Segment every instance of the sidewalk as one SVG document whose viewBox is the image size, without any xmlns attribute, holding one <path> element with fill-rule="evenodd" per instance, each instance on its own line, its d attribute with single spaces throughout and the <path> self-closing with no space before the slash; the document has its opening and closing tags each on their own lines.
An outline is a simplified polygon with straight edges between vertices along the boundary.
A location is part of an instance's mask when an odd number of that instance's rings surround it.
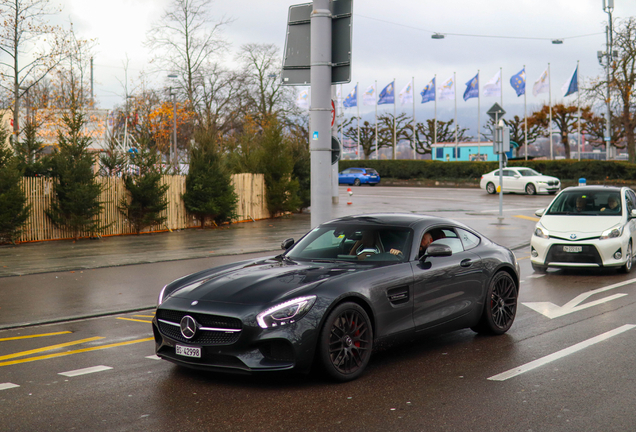
<svg viewBox="0 0 636 432">
<path fill-rule="evenodd" d="M 74 243 L 70 240 L 52 241 L 0 246 L 0 278 L 6 277 L 49 272 L 86 269 L 207 257 L 280 250 L 280 243 L 287 238 L 298 239 L 311 228 L 310 214 L 305 213 L 279 218 L 234 224 L 218 229 L 189 229 L 162 233 L 105 237 L 95 240 L 82 239 Z M 448 189 L 439 194 L 441 189 L 413 188 L 355 188 L 354 205 L 348 206 L 346 187 L 340 187 L 340 203 L 333 206 L 333 217 L 382 211 L 417 213 L 452 218 L 472 227 L 496 242 L 510 248 L 516 248 L 528 243 L 535 223 L 527 216 L 534 214 L 527 208 L 520 208 L 512 213 L 526 213 L 526 220 L 507 213 L 504 223 L 500 225 L 495 213 L 491 211 L 494 199 L 476 190 Z M 517 207 L 528 206 L 523 196 L 516 196 Z"/>
</svg>

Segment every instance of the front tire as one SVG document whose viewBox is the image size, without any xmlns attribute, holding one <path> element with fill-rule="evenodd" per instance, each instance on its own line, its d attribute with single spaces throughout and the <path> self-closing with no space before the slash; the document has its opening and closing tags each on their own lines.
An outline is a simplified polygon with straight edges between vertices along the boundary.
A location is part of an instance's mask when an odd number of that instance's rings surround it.
<svg viewBox="0 0 636 432">
<path fill-rule="evenodd" d="M 489 182 L 486 186 L 486 191 L 490 194 L 494 194 L 496 193 L 496 189 L 495 185 L 491 182 Z"/>
<path fill-rule="evenodd" d="M 373 332 L 370 320 L 365 310 L 359 304 L 346 302 L 336 306 L 326 319 L 320 333 L 318 350 L 320 361 L 326 373 L 335 380 L 343 382 L 356 379 L 363 373 L 369 361 L 373 346 Z"/>
<path fill-rule="evenodd" d="M 631 271 L 633 267 L 633 253 L 631 240 L 628 244 L 627 251 L 626 256 L 627 254 L 627 259 L 625 264 L 621 268 L 621 272 L 626 274 L 631 272 Z"/>
<path fill-rule="evenodd" d="M 536 188 L 534 184 L 530 183 L 528 183 L 525 188 L 526 193 L 529 195 L 535 195 L 536 193 Z"/>
<path fill-rule="evenodd" d="M 479 334 L 500 335 L 506 333 L 512 325 L 516 316 L 518 293 L 518 288 L 512 276 L 507 271 L 500 271 L 494 276 L 489 285 L 483 312 L 479 323 L 471 329 Z"/>
</svg>

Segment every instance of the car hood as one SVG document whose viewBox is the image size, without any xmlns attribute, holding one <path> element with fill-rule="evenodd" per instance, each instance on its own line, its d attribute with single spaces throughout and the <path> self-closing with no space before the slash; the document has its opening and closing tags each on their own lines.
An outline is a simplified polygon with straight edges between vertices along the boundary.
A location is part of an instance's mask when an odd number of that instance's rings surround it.
<svg viewBox="0 0 636 432">
<path fill-rule="evenodd" d="M 555 233 L 570 233 L 599 234 L 608 229 L 620 224 L 622 220 L 622 216 L 594 216 L 548 215 L 544 215 L 540 221 L 541 225 L 547 229 L 551 235 Z"/>
<path fill-rule="evenodd" d="M 328 280 L 356 273 L 372 267 L 345 263 L 321 263 L 301 262 L 269 259 L 241 265 L 228 269 L 218 270 L 212 269 L 207 273 L 203 271 L 195 281 L 191 280 L 174 290 L 169 297 L 184 298 L 201 301 L 246 304 L 266 304 L 297 295 Z"/>
<path fill-rule="evenodd" d="M 551 176 L 543 175 L 539 175 L 541 176 L 533 176 L 521 177 L 527 179 L 531 179 L 535 181 L 559 181 L 559 179 L 555 177 Z"/>
</svg>

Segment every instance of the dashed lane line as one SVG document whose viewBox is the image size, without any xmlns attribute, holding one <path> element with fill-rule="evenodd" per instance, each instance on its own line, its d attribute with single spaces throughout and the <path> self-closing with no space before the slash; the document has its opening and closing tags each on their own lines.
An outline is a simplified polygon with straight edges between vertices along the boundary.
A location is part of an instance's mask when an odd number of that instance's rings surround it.
<svg viewBox="0 0 636 432">
<path fill-rule="evenodd" d="M 0 383 L 0 391 L 3 390 L 20 387 L 19 385 L 11 383 Z"/>
<path fill-rule="evenodd" d="M 58 375 L 62 375 L 68 377 L 72 377 L 94 373 L 113 369 L 112 367 L 101 365 L 98 366 L 90 367 L 76 370 L 58 373 Z"/>
<path fill-rule="evenodd" d="M 504 381 L 552 362 L 579 351 L 629 330 L 636 328 L 636 325 L 627 324 L 567 348 L 512 369 L 488 378 L 488 380 L 497 381 Z"/>
<path fill-rule="evenodd" d="M 102 339 L 105 337 L 94 337 L 90 338 L 54 345 L 40 348 L 27 351 L 19 352 L 7 355 L 0 356 L 0 360 L 7 360 L 12 358 L 28 356 L 28 355 L 35 354 L 46 351 L 50 351 L 56 349 L 78 344 L 95 341 L 96 340 Z"/>
<path fill-rule="evenodd" d="M 103 345 L 87 348 L 77 350 L 51 354 L 42 356 L 28 358 L 19 360 L 0 362 L 0 367 L 29 362 L 48 359 L 70 355 L 81 353 L 88 352 L 133 344 L 142 342 L 146 342 L 154 340 L 151 336 L 150 338 L 146 338 L 117 343 Z"/>
<path fill-rule="evenodd" d="M 527 216 L 523 215 L 515 215 L 512 217 L 521 218 L 519 219 L 524 219 L 532 221 L 537 222 L 541 219 L 540 218 Z"/>
<path fill-rule="evenodd" d="M 70 331 L 60 331 L 62 332 L 57 332 L 41 334 L 31 335 L 20 336 L 4 338 L 0 338 L 0 342 L 7 341 L 24 339 L 42 337 L 52 336 L 56 335 L 67 334 L 73 333 Z"/>
</svg>

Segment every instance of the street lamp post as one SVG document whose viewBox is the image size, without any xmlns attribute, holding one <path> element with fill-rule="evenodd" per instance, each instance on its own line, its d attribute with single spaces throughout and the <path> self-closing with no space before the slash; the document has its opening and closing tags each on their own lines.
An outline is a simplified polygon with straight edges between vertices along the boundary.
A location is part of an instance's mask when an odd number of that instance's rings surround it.
<svg viewBox="0 0 636 432">
<path fill-rule="evenodd" d="M 170 94 L 173 98 L 173 140 L 171 148 L 170 156 L 173 167 L 173 170 L 177 171 L 177 165 L 178 161 L 177 152 L 177 126 L 176 117 L 177 113 L 176 108 L 176 92 L 172 92 L 172 85 L 170 88 Z M 177 74 L 169 74 L 168 77 L 175 80 L 178 76 Z"/>
<path fill-rule="evenodd" d="M 613 59 L 613 37 L 612 16 L 612 12 L 614 8 L 614 0 L 603 0 L 603 9 L 608 15 L 608 24 L 606 27 L 606 51 L 605 55 L 606 61 L 607 85 L 607 96 L 606 100 L 607 104 L 607 136 L 604 137 L 606 144 L 606 160 L 610 160 L 611 138 L 612 133 L 611 124 L 611 104 L 610 85 L 611 63 Z"/>
</svg>

